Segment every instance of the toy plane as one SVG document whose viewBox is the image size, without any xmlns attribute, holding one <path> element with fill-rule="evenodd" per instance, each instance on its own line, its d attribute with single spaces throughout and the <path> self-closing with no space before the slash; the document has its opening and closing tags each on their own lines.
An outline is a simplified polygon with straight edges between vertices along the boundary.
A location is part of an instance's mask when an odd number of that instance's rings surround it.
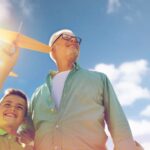
<svg viewBox="0 0 150 150">
<path fill-rule="evenodd" d="M 17 76 L 19 75 L 14 72 L 11 72 L 10 71 L 9 76 L 15 77 L 19 77 Z"/>
<path fill-rule="evenodd" d="M 4 42 L 11 43 L 13 43 L 17 38 L 17 43 L 18 47 L 27 49 L 36 51 L 44 53 L 49 53 L 51 49 L 51 47 L 45 44 L 30 37 L 29 37 L 17 32 L 11 31 L 4 29 L 0 28 L 0 40 Z"/>
<path fill-rule="evenodd" d="M 51 47 L 45 44 L 30 37 L 24 35 L 19 32 L 10 31 L 5 29 L 0 28 L 0 41 L 1 41 L 12 44 L 13 42 L 17 40 L 17 45 L 18 47 L 27 49 L 36 51 L 44 53 L 49 53 L 51 49 Z M 18 76 L 16 73 L 12 72 L 10 72 L 9 76 L 15 77 L 19 77 Z"/>
</svg>

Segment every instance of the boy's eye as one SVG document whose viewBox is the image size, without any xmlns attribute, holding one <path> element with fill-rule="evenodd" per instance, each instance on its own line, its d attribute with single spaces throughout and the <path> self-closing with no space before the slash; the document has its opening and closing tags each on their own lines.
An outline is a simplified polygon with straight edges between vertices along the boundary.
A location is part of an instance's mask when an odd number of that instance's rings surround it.
<svg viewBox="0 0 150 150">
<path fill-rule="evenodd" d="M 11 107 L 11 104 L 7 103 L 3 105 L 7 108 Z"/>
<path fill-rule="evenodd" d="M 5 108 L 9 108 L 13 107 L 17 110 L 18 110 L 22 111 L 26 109 L 22 106 L 20 105 L 18 105 L 14 106 L 9 103 L 5 103 L 4 106 Z"/>
<path fill-rule="evenodd" d="M 24 107 L 22 106 L 16 106 L 16 109 L 19 110 L 24 110 Z"/>
</svg>

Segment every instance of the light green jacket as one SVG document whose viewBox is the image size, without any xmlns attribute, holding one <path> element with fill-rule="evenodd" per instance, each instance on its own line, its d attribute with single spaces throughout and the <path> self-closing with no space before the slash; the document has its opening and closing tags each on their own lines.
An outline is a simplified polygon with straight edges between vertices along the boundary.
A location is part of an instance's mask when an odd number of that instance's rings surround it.
<svg viewBox="0 0 150 150">
<path fill-rule="evenodd" d="M 95 72 L 81 69 L 77 64 L 69 74 L 65 82 L 62 96 L 60 106 L 58 109 L 55 107 L 55 103 L 51 95 L 51 75 L 48 75 L 46 83 L 39 87 L 34 93 L 32 97 L 31 112 L 34 125 L 36 131 L 35 142 L 35 146 L 36 150 L 106 150 L 105 146 L 107 138 L 105 131 L 105 120 L 107 124 L 115 146 L 115 150 L 135 150 L 135 145 L 133 141 L 131 132 L 126 118 L 124 114 L 116 96 L 110 82 L 106 76 L 102 73 Z"/>
<path fill-rule="evenodd" d="M 5 130 L 0 129 L 0 150 L 23 150 L 23 148 L 19 142 L 17 141 L 17 137 L 9 134 L 5 132 L 3 131 Z"/>
</svg>

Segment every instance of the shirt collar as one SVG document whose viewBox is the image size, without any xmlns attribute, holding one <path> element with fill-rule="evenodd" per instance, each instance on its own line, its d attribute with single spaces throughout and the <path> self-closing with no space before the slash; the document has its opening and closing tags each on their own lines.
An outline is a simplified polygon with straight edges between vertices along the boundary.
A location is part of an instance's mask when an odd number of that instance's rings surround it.
<svg viewBox="0 0 150 150">
<path fill-rule="evenodd" d="M 77 71 L 80 67 L 75 61 L 74 66 L 72 70 L 73 71 Z M 48 75 L 49 76 L 52 78 L 54 77 L 52 76 L 56 76 L 54 75 L 58 72 L 53 70 L 51 71 L 50 72 Z"/>
<path fill-rule="evenodd" d="M 46 83 L 48 87 L 50 92 L 51 92 L 51 83 L 50 85 L 52 77 L 58 72 L 54 71 L 49 71 L 51 72 L 47 75 L 46 82 Z M 71 72 L 73 73 L 74 72 L 80 69 L 80 67 L 75 61 L 74 66 Z"/>
</svg>

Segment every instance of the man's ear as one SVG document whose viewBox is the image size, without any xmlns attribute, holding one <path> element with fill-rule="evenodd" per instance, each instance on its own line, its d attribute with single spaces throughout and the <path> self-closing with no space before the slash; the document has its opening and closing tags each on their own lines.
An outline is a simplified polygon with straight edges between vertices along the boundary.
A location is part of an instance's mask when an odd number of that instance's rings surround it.
<svg viewBox="0 0 150 150">
<path fill-rule="evenodd" d="M 54 46 L 51 51 L 51 55 L 53 59 L 56 59 L 55 48 Z"/>
</svg>

